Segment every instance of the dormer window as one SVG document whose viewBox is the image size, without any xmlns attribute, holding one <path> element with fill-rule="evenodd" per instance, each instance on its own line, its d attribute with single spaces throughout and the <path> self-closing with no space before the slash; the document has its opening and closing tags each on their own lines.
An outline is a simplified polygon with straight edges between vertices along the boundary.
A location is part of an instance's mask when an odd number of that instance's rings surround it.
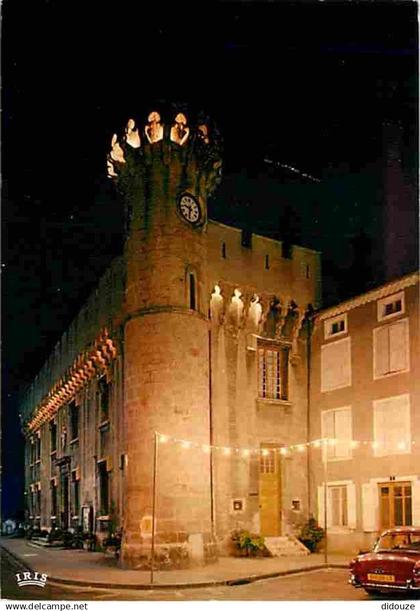
<svg viewBox="0 0 420 611">
<path fill-rule="evenodd" d="M 387 320 L 396 317 L 405 312 L 404 291 L 401 292 L 382 299 L 378 301 L 377 305 L 377 309 L 378 321 Z"/>
<path fill-rule="evenodd" d="M 326 320 L 324 324 L 324 329 L 325 339 L 328 339 L 332 337 L 336 337 L 347 333 L 347 315 L 346 314 L 338 316 L 333 318 Z"/>
</svg>

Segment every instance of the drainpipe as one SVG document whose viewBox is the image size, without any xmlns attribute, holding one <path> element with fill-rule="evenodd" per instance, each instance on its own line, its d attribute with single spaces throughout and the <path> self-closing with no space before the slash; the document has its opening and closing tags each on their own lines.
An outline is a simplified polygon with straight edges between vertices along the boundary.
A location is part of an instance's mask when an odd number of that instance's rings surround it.
<svg viewBox="0 0 420 611">
<path fill-rule="evenodd" d="M 211 527 L 212 539 L 215 535 L 215 514 L 214 491 L 214 485 L 213 478 L 214 480 L 213 467 L 213 422 L 212 389 L 212 338 L 211 329 L 209 325 L 208 336 L 208 350 L 209 372 L 209 431 L 210 451 L 209 455 L 210 465 L 210 493 L 211 497 L 210 501 L 211 523 Z"/>
<path fill-rule="evenodd" d="M 307 361 L 307 435 L 307 440 L 311 442 L 311 360 L 312 356 L 311 349 L 311 341 L 313 326 L 313 315 L 309 314 L 307 321 L 308 322 L 307 329 L 306 355 Z M 307 480 L 308 514 L 309 519 L 311 504 L 312 480 L 311 471 L 312 449 L 310 445 L 307 454 L 307 471 L 308 475 Z"/>
</svg>

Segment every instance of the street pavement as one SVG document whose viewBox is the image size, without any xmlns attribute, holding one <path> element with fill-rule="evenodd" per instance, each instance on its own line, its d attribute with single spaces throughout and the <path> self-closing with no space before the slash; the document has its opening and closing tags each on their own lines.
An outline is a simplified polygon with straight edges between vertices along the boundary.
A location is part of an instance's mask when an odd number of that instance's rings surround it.
<svg viewBox="0 0 420 611">
<path fill-rule="evenodd" d="M 47 574 L 49 582 L 71 585 L 122 588 L 142 588 L 149 589 L 150 581 L 150 571 L 132 570 L 124 570 L 119 567 L 115 558 L 98 552 L 89 552 L 82 550 L 62 550 L 37 547 L 24 539 L 15 539 L 1 538 L 0 544 L 10 553 L 19 559 L 28 569 Z M 194 587 L 212 585 L 221 585 L 248 581 L 319 568 L 325 568 L 324 557 L 320 554 L 311 554 L 307 556 L 295 556 L 268 558 L 243 558 L 221 557 L 218 562 L 210 565 L 183 570 L 156 571 L 153 576 L 155 586 L 163 588 L 178 587 Z M 328 560 L 332 565 L 344 568 L 348 567 L 349 557 L 330 555 Z"/>
<path fill-rule="evenodd" d="M 86 600 L 90 601 L 137 600 L 162 601 L 213 600 L 302 600 L 367 600 L 368 596 L 363 591 L 354 589 L 347 584 L 348 572 L 344 569 L 333 569 L 319 570 L 265 580 L 243 585 L 231 586 L 216 586 L 200 588 L 162 589 L 153 590 L 84 588 L 64 586 L 57 584 L 48 584 L 43 588 L 32 586 L 20 588 L 16 585 L 15 573 L 21 569 L 19 563 L 2 550 L 2 598 L 14 600 Z"/>
</svg>

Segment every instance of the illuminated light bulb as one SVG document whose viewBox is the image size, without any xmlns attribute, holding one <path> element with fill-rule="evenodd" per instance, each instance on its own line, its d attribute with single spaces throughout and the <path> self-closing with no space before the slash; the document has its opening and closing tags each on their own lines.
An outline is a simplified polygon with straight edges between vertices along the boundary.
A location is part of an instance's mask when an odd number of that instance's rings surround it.
<svg viewBox="0 0 420 611">
<path fill-rule="evenodd" d="M 204 444 L 203 446 L 202 444 L 202 448 L 204 452 L 208 454 L 208 452 L 209 454 L 211 449 L 209 445 Z"/>
<path fill-rule="evenodd" d="M 224 447 L 223 450 L 223 454 L 226 455 L 230 455 L 231 451 L 232 450 L 228 447 Z"/>
<path fill-rule="evenodd" d="M 359 444 L 359 442 L 355 440 L 352 440 L 351 443 L 351 448 L 357 448 Z"/>
<path fill-rule="evenodd" d="M 374 440 L 371 444 L 371 447 L 374 449 L 379 447 L 379 442 L 375 441 Z"/>
<path fill-rule="evenodd" d="M 250 455 L 250 450 L 248 449 L 243 449 L 242 452 L 242 456 L 246 457 Z"/>
<path fill-rule="evenodd" d="M 281 448 L 280 449 L 280 454 L 285 455 L 287 455 L 288 451 L 287 448 L 283 447 Z"/>
<path fill-rule="evenodd" d="M 305 449 L 305 445 L 303 444 L 299 444 L 301 445 L 297 445 L 296 448 L 298 452 L 303 452 Z"/>
<path fill-rule="evenodd" d="M 317 448 L 319 448 L 321 445 L 321 440 L 316 440 L 313 442 L 313 446 Z"/>
<path fill-rule="evenodd" d="M 406 448 L 406 443 L 403 441 L 402 441 L 398 443 L 397 448 L 400 450 L 405 450 Z"/>
<path fill-rule="evenodd" d="M 159 434 L 159 441 L 162 443 L 166 443 L 168 440 L 169 439 L 167 435 Z"/>
<path fill-rule="evenodd" d="M 189 449 L 191 446 L 191 442 L 187 441 L 185 441 L 185 440 L 181 442 L 181 446 L 186 449 Z"/>
<path fill-rule="evenodd" d="M 337 441 L 336 439 L 329 439 L 328 441 L 328 445 L 332 446 L 336 445 Z"/>
<path fill-rule="evenodd" d="M 269 455 L 269 451 L 267 449 L 263 449 L 261 452 L 261 453 L 263 456 L 267 456 Z"/>
</svg>

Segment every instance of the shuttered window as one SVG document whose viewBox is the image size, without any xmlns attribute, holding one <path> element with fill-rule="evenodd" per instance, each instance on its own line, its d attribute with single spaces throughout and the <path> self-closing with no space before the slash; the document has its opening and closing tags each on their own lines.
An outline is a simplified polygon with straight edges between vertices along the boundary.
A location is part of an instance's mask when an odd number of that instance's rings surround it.
<svg viewBox="0 0 420 611">
<path fill-rule="evenodd" d="M 374 439 L 375 444 L 374 449 L 375 456 L 382 456 L 392 454 L 401 454 L 411 452 L 410 411 L 410 399 L 408 394 L 375 401 L 373 403 L 373 417 Z"/>
<path fill-rule="evenodd" d="M 321 347 L 321 391 L 324 392 L 333 390 L 351 385 L 351 338 L 347 338 L 336 341 L 332 343 L 326 344 Z"/>
<path fill-rule="evenodd" d="M 352 432 L 352 413 L 350 407 L 346 407 L 322 412 L 322 438 L 330 440 L 324 451 L 324 460 L 325 458 L 325 452 L 328 459 L 342 459 L 351 458 L 352 454 L 351 450 Z"/>
<path fill-rule="evenodd" d="M 374 329 L 374 377 L 379 378 L 390 374 L 407 371 L 409 367 L 409 343 L 408 320 L 407 318 L 396 323 Z"/>
</svg>

